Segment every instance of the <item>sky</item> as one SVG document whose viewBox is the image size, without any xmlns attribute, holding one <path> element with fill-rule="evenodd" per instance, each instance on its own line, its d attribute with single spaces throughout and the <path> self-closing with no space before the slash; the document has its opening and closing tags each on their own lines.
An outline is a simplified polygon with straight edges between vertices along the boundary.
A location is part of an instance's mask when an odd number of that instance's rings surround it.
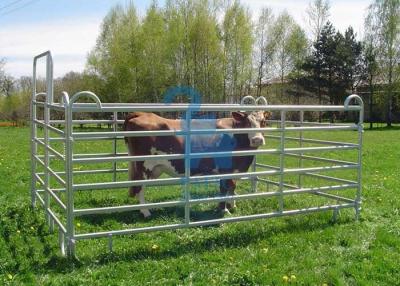
<svg viewBox="0 0 400 286">
<path fill-rule="evenodd" d="M 6 60 L 5 71 L 12 76 L 17 78 L 21 76 L 32 74 L 32 61 L 34 56 L 48 50 L 52 52 L 54 63 L 54 76 L 59 77 L 70 71 L 80 72 L 84 69 L 88 52 L 95 46 L 97 37 L 99 34 L 102 21 L 110 8 L 118 4 L 134 3 L 138 11 L 139 15 L 143 16 L 151 1 L 147 0 L 6 0 L 0 0 L 0 58 Z M 368 6 L 372 0 L 331 0 L 330 20 L 336 28 L 343 32 L 351 25 L 356 33 L 360 36 L 363 30 L 363 21 Z M 251 10 L 254 19 L 263 6 L 271 7 L 276 14 L 286 9 L 303 28 L 308 29 L 306 11 L 310 0 L 242 0 L 241 2 Z M 44 63 L 39 63 L 38 68 L 39 75 L 44 75 Z M 163 5 L 164 0 L 158 0 L 159 5 Z"/>
</svg>

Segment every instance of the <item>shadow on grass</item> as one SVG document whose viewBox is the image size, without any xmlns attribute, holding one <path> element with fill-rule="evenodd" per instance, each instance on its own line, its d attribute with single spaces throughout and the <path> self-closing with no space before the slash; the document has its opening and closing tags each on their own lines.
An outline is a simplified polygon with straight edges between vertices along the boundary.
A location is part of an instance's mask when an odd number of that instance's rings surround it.
<svg viewBox="0 0 400 286">
<path fill-rule="evenodd" d="M 121 251 L 113 253 L 89 253 L 80 260 L 67 258 L 60 255 L 57 240 L 54 233 L 49 233 L 42 212 L 33 211 L 24 203 L 3 209 L 0 224 L 0 237 L 7 247 L 3 251 L 12 260 L 16 262 L 6 267 L 9 272 L 17 273 L 31 272 L 41 274 L 52 272 L 59 273 L 69 273 L 93 264 L 100 265 L 106 265 L 110 263 L 148 259 L 154 261 L 173 258 L 178 258 L 187 254 L 196 255 L 212 251 L 218 251 L 228 248 L 242 248 L 258 242 L 264 239 L 274 241 L 274 237 L 278 235 L 302 234 L 314 231 L 320 231 L 333 225 L 328 218 L 331 213 L 322 213 L 306 216 L 281 218 L 277 220 L 261 220 L 231 225 L 222 229 L 219 224 L 203 227 L 204 231 L 176 230 L 170 235 L 158 236 L 150 236 L 148 240 L 167 239 L 166 246 L 155 251 L 141 238 L 132 240 L 132 247 L 127 247 Z M 180 219 L 184 218 L 184 208 L 153 210 L 153 220 L 176 217 Z M 215 212 L 213 208 L 205 210 L 193 210 L 191 219 L 195 221 L 221 218 L 224 214 Z M 131 223 L 133 217 L 120 212 L 119 214 L 107 215 L 110 219 Z M 350 216 L 342 216 L 339 221 L 341 225 L 355 222 Z M 86 222 L 96 224 L 102 223 L 95 217 L 90 217 Z M 191 239 L 182 239 L 182 234 L 189 235 Z M 135 215 L 138 219 L 145 220 L 136 211 Z M 21 234 L 16 234 L 17 229 L 21 229 Z"/>
<path fill-rule="evenodd" d="M 240 227 L 234 227 L 223 229 L 222 231 L 208 232 L 205 236 L 198 239 L 182 242 L 179 238 L 179 233 L 174 231 L 176 236 L 175 241 L 170 243 L 173 246 L 163 249 L 153 250 L 146 245 L 139 246 L 139 247 L 125 250 L 121 252 L 109 252 L 91 256 L 84 257 L 81 262 L 79 259 L 68 259 L 64 257 L 55 256 L 50 259 L 46 268 L 51 271 L 65 273 L 90 265 L 92 261 L 96 261 L 96 265 L 106 265 L 110 263 L 121 262 L 127 262 L 137 260 L 159 260 L 177 258 L 187 254 L 199 255 L 205 252 L 221 250 L 227 248 L 239 248 L 246 247 L 263 239 L 272 239 L 275 235 L 304 233 L 314 231 L 320 231 L 332 227 L 334 223 L 330 219 L 326 220 L 328 214 L 316 214 L 312 217 L 308 218 L 302 217 L 301 223 L 297 218 L 279 218 L 283 222 L 273 225 L 269 224 L 267 225 L 261 221 L 253 222 L 258 225 L 240 223 Z M 354 219 L 348 216 L 339 219 L 341 225 L 345 225 L 350 223 L 354 223 Z M 202 211 L 201 217 L 215 218 L 215 212 L 206 212 Z M 218 225 L 213 225 L 200 228 L 213 228 L 218 227 Z M 319 216 L 316 220 L 314 216 Z"/>
<path fill-rule="evenodd" d="M 380 126 L 376 127 L 376 125 L 372 128 L 373 129 L 369 128 L 369 123 L 364 123 L 364 130 L 368 132 L 369 131 L 391 131 L 400 130 L 400 125 L 395 125 L 390 127 L 386 126 Z"/>
</svg>

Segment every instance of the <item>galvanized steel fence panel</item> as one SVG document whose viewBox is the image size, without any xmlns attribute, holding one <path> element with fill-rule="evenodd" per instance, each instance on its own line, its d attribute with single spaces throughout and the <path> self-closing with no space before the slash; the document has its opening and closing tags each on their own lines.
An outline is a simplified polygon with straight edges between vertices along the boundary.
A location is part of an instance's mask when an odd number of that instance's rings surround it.
<svg viewBox="0 0 400 286">
<path fill-rule="evenodd" d="M 363 111 L 363 102 L 358 95 L 350 95 L 345 101 L 344 105 L 335 106 L 315 105 L 265 105 L 266 101 L 262 100 L 262 105 L 228 104 L 134 104 L 102 103 L 96 95 L 87 91 L 80 92 L 70 97 L 63 91 L 61 103 L 56 103 L 53 99 L 53 65 L 50 51 L 34 57 L 33 72 L 33 80 L 34 86 L 31 105 L 31 198 L 34 208 L 37 200 L 43 205 L 48 225 L 52 231 L 55 223 L 58 227 L 60 248 L 63 254 L 75 255 L 75 244 L 77 240 L 92 238 L 108 237 L 110 250 L 112 246 L 112 236 L 166 230 L 282 216 L 333 210 L 335 214 L 340 208 L 354 208 L 357 220 L 360 214 L 361 195 Z M 262 128 L 258 131 L 266 132 L 265 138 L 279 141 L 279 148 L 268 149 L 193 153 L 190 144 L 192 135 L 215 134 L 231 134 L 246 133 L 255 129 L 193 129 L 191 125 L 193 112 L 238 111 L 253 111 L 258 110 L 279 112 L 281 118 L 269 121 L 277 123 L 278 127 Z M 97 232 L 76 234 L 74 224 L 76 217 L 92 214 L 99 214 L 131 211 L 143 208 L 184 207 L 184 223 Z M 76 209 L 74 203 L 74 193 L 78 191 L 123 188 L 134 186 L 177 185 L 184 186 L 184 199 L 162 202 L 119 206 Z M 274 197 L 278 198 L 279 208 L 274 212 L 198 221 L 190 221 L 191 206 L 206 203 L 265 198 Z M 177 154 L 130 156 L 126 153 L 117 153 L 117 141 L 127 136 L 185 136 L 185 149 L 183 154 Z M 134 111 L 185 112 L 185 123 L 181 130 L 139 131 L 118 131 L 118 126 L 125 122 L 117 118 L 120 113 Z M 117 173 L 127 173 L 127 168 L 117 168 L 117 162 L 126 162 L 158 159 L 170 160 L 180 159 L 185 161 L 185 171 L 182 177 L 123 181 L 117 180 Z M 191 159 L 254 155 L 255 158 L 249 172 L 212 175 L 195 176 L 190 174 Z M 221 197 L 191 198 L 191 185 L 209 182 L 217 182 L 222 179 L 251 180 L 251 192 L 247 194 L 232 195 Z M 330 124 L 304 121 L 304 111 L 326 111 L 357 112 L 359 116 L 357 124 Z M 284 196 L 312 194 L 336 200 L 336 204 L 325 205 L 292 210 L 285 209 Z M 357 130 L 358 134 L 357 143 L 305 138 L 304 131 L 316 132 L 323 131 Z M 74 153 L 74 143 L 82 140 L 112 140 L 112 153 Z M 306 155 L 306 153 L 315 152 L 354 150 L 358 152 L 356 162 Z M 74 177 L 84 174 L 104 174 L 113 173 L 113 182 L 89 183 L 74 183 Z M 36 65 L 40 58 L 46 58 L 46 92 L 36 92 Z M 78 124 L 110 124 L 112 130 L 108 132 L 74 132 L 73 126 Z M 76 112 L 113 113 L 112 120 L 77 120 L 72 117 Z M 349 170 L 353 169 L 357 171 L 357 180 L 350 180 L 316 173 L 323 171 Z M 312 177 L 338 183 L 334 185 L 315 187 L 303 187 L 304 177 Z M 111 162 L 113 167 L 105 169 L 74 170 L 74 164 L 92 164 Z M 260 164 L 256 157 L 267 154 L 279 155 L 279 165 Z M 328 193 L 327 192 L 355 188 L 354 199 Z M 310 160 L 333 164 L 332 166 L 304 167 L 305 160 Z M 287 157 L 298 158 L 298 168 L 285 168 L 285 161 Z M 297 185 L 285 184 L 285 175 L 298 175 Z M 287 112 L 300 112 L 300 121 L 286 120 Z M 51 111 L 62 111 L 65 120 L 51 119 Z M 50 163 L 54 160 L 62 161 L 63 170 L 53 170 Z M 58 151 L 50 144 L 61 141 L 64 145 L 64 152 Z M 267 184 L 267 192 L 256 191 L 259 183 Z M 90 99 L 95 103 L 76 103 L 82 96 Z M 291 141 L 299 142 L 299 147 L 290 147 L 286 145 Z M 43 111 L 44 119 L 38 119 L 38 108 Z M 54 202 L 61 210 L 57 214 L 52 207 Z M 277 176 L 278 182 L 261 176 Z M 44 129 L 44 135 L 39 138 L 38 127 Z M 277 191 L 269 191 L 269 185 L 278 187 Z M 51 185 L 52 179 L 58 182 L 58 187 Z M 44 154 L 39 154 L 38 147 L 44 149 Z M 293 137 L 293 132 L 298 132 L 300 137 Z M 356 105 L 349 105 L 352 100 L 356 101 Z M 306 146 L 305 143 L 323 146 Z M 56 127 L 63 124 L 63 130 Z M 38 165 L 44 170 L 39 172 Z M 46 98 L 41 102 L 40 97 Z"/>
</svg>

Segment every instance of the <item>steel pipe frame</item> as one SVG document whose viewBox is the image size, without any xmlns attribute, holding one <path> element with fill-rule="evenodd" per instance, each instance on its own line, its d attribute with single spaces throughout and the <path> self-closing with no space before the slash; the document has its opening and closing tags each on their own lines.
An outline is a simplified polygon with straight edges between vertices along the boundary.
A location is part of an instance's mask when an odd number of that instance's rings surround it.
<svg viewBox="0 0 400 286">
<path fill-rule="evenodd" d="M 34 58 L 34 88 L 31 107 L 32 121 L 31 133 L 32 167 L 32 183 L 31 188 L 32 206 L 37 198 L 43 204 L 50 229 L 55 221 L 60 229 L 60 234 L 65 232 L 67 255 L 75 255 L 75 240 L 107 235 L 112 243 L 112 235 L 143 232 L 213 224 L 218 223 L 240 221 L 312 212 L 324 210 L 335 210 L 347 207 L 355 207 L 357 219 L 360 211 L 361 195 L 361 158 L 362 136 L 363 106 L 362 101 L 357 95 L 352 95 L 347 98 L 343 106 L 258 106 L 224 104 L 220 105 L 213 104 L 199 105 L 178 104 L 174 105 L 152 104 L 102 104 L 96 95 L 90 92 L 80 92 L 69 98 L 67 93 L 63 92 L 63 101 L 59 103 L 53 103 L 52 63 L 51 54 L 47 52 Z M 166 202 L 160 204 L 165 206 L 176 203 L 183 204 L 185 208 L 185 224 L 150 227 L 135 229 L 76 235 L 73 222 L 76 214 L 84 214 L 84 210 L 74 210 L 74 191 L 84 188 L 91 189 L 86 184 L 73 184 L 73 177 L 74 171 L 72 167 L 73 163 L 88 163 L 86 157 L 76 158 L 73 153 L 73 140 L 85 140 L 114 139 L 113 152 L 113 157 L 117 156 L 115 140 L 127 136 L 136 136 L 133 132 L 118 132 L 116 126 L 123 122 L 114 115 L 112 134 L 103 132 L 92 133 L 78 132 L 73 132 L 73 124 L 80 122 L 73 120 L 73 112 L 111 112 L 118 116 L 118 112 L 133 111 L 186 111 L 186 124 L 184 130 L 148 133 L 144 132 L 137 136 L 165 136 L 178 135 L 186 137 L 184 160 L 185 160 L 185 177 L 153 180 L 150 182 L 138 181 L 116 182 L 114 174 L 114 182 L 97 184 L 96 187 L 103 186 L 119 188 L 137 184 L 148 185 L 156 183 L 179 183 L 185 186 L 184 201 Z M 264 110 L 281 111 L 281 128 L 266 128 L 260 131 L 281 132 L 280 139 L 282 144 L 278 150 L 258 150 L 254 155 L 271 152 L 280 155 L 281 160 L 279 170 L 232 174 L 223 174 L 212 176 L 190 176 L 190 159 L 200 156 L 209 155 L 216 156 L 216 154 L 190 154 L 190 136 L 213 133 L 248 133 L 248 129 L 236 130 L 191 130 L 191 114 L 193 110 L 198 111 Z M 292 174 L 312 174 L 316 172 L 337 169 L 358 169 L 357 184 L 345 184 L 346 188 L 357 188 L 357 193 L 354 201 L 349 199 L 325 193 L 322 189 L 330 186 L 314 188 L 313 193 L 337 199 L 347 200 L 348 203 L 295 210 L 283 210 L 283 197 L 296 190 L 284 190 L 283 176 L 287 173 Z M 279 211 L 272 213 L 196 222 L 190 222 L 190 204 L 238 199 L 246 199 L 273 195 L 278 195 L 281 201 Z M 262 175 L 280 175 L 279 192 L 262 193 L 192 200 L 190 196 L 190 184 L 229 178 L 241 178 L 252 179 Z M 351 145 L 341 142 L 335 146 L 303 148 L 284 148 L 285 140 L 291 140 L 285 136 L 287 131 L 317 131 L 319 130 L 358 130 L 359 134 L 358 144 Z M 288 154 L 297 154 L 301 157 L 305 151 L 322 151 L 343 150 L 358 149 L 358 163 L 327 167 L 285 169 L 283 165 L 283 158 Z M 328 111 L 354 111 L 359 112 L 359 121 L 357 125 L 287 127 L 285 117 L 285 112 L 292 111 Z M 65 182 L 67 223 L 65 228 L 50 209 L 49 194 L 58 196 L 54 193 L 65 189 L 51 189 L 49 182 L 50 175 L 60 175 L 56 173 L 65 173 Z M 47 85 L 46 102 L 37 102 L 36 97 L 41 94 L 36 93 L 36 60 L 44 55 L 47 59 L 46 81 Z M 52 157 L 61 157 L 48 145 L 52 141 L 65 141 L 65 172 L 55 172 L 49 168 L 49 162 Z M 50 119 L 50 109 L 65 111 L 64 132 L 50 125 L 62 123 Z M 45 143 L 44 161 L 40 160 L 37 150 L 37 143 Z M 44 122 L 36 119 L 36 106 L 44 107 Z M 117 170 L 116 163 L 119 159 L 113 160 L 108 157 L 95 157 L 93 161 L 104 159 L 114 163 L 111 171 L 115 174 Z M 45 167 L 42 181 L 36 170 L 36 162 L 43 163 Z M 124 206 L 109 208 L 109 211 L 118 211 L 131 208 L 140 208 L 144 205 Z M 95 103 L 75 103 L 83 95 L 89 96 Z M 44 138 L 38 138 L 36 130 L 38 124 L 45 128 Z M 36 187 L 36 182 L 43 183 L 44 187 L 44 198 L 41 197 Z M 65 138 L 53 138 L 49 137 L 49 131 L 53 131 Z M 348 105 L 352 99 L 358 100 L 358 105 Z M 298 188 L 298 192 L 310 192 L 310 190 Z M 126 156 L 122 159 L 135 159 L 134 156 Z M 93 170 L 107 173 L 110 170 Z M 331 177 L 317 174 L 325 179 Z M 88 173 L 92 170 L 85 170 L 81 173 Z M 299 140 L 305 142 L 301 135 Z M 221 152 L 220 156 L 228 155 Z M 107 124 L 111 121 L 101 121 Z"/>
</svg>

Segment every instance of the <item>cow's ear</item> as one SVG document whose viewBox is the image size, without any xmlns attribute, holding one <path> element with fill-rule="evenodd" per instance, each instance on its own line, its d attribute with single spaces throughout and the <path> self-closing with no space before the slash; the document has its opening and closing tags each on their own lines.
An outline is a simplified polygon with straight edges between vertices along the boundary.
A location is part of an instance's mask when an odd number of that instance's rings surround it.
<svg viewBox="0 0 400 286">
<path fill-rule="evenodd" d="M 243 112 L 232 112 L 232 116 L 235 120 L 240 121 L 247 117 L 247 114 Z"/>
</svg>

